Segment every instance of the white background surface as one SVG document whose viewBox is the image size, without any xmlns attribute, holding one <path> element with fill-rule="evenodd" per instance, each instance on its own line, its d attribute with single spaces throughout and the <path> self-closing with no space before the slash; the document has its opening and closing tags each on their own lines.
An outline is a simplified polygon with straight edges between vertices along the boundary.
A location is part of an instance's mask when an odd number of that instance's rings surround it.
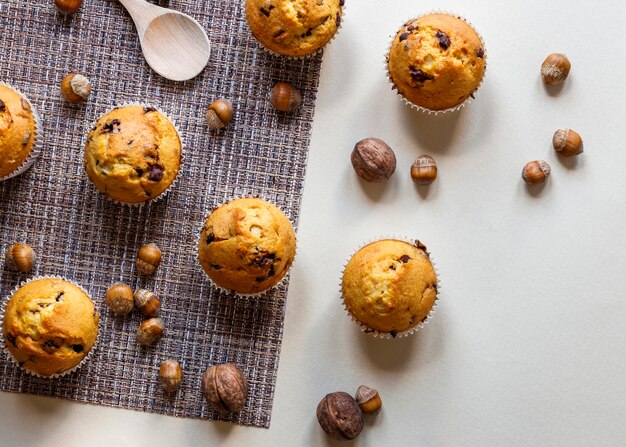
<svg viewBox="0 0 626 447">
<path fill-rule="evenodd" d="M 325 54 L 299 230 L 299 257 L 292 275 L 272 423 L 269 430 L 173 418 L 22 395 L 0 393 L 0 446 L 199 446 L 277 446 L 340 445 L 324 436 L 315 419 L 316 404 L 327 393 L 338 389 L 352 393 L 361 382 L 379 389 L 383 399 L 383 413 L 367 421 L 363 434 L 351 446 L 626 446 L 626 311 L 624 285 L 626 266 L 626 146 L 624 112 L 626 93 L 626 32 L 622 26 L 626 8 L 622 2 L 468 0 L 439 2 L 348 0 L 343 30 Z M 439 7 L 466 15 L 487 41 L 488 77 L 475 102 L 460 113 L 433 118 L 405 108 L 387 85 L 382 61 L 391 35 L 411 16 Z M 381 341 L 360 333 L 342 311 L 337 290 L 344 260 L 365 240 L 391 234 L 420 238 L 432 252 L 440 270 L 442 290 L 439 308 L 428 327 L 408 339 Z M 385 185 L 366 185 L 356 178 L 348 158 L 356 140 L 369 136 L 383 138 L 394 148 L 399 163 L 395 176 Z M 552 51 L 565 52 L 573 63 L 572 73 L 560 93 L 547 92 L 539 78 L 540 63 Z M 562 160 L 551 151 L 551 134 L 559 127 L 577 128 L 585 142 L 585 154 L 573 160 Z M 409 165 L 422 152 L 436 157 L 440 178 L 428 189 L 414 187 L 409 176 Z M 545 188 L 527 188 L 519 176 L 525 161 L 546 158 L 554 172 Z"/>
</svg>

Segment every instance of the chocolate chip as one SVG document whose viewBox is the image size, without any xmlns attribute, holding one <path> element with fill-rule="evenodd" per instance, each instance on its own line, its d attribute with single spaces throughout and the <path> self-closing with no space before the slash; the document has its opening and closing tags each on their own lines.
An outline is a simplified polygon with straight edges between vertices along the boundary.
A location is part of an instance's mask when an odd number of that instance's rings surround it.
<svg viewBox="0 0 626 447">
<path fill-rule="evenodd" d="M 64 293 L 64 291 L 60 291 L 62 292 L 59 292 L 55 298 L 56 303 L 57 302 L 60 302 L 62 297 L 63 297 Z"/>
<path fill-rule="evenodd" d="M 6 336 L 8 341 L 15 347 L 17 347 L 16 342 L 16 337 L 9 333 L 8 332 Z"/>
<path fill-rule="evenodd" d="M 139 168 L 135 168 L 135 169 L 137 176 L 141 177 L 142 176 L 144 172 L 143 170 Z"/>
<path fill-rule="evenodd" d="M 47 340 L 47 341 L 43 343 L 43 345 L 44 349 L 49 350 L 55 350 L 59 349 L 60 346 L 56 344 L 54 340 Z"/>
<path fill-rule="evenodd" d="M 391 270 L 395 270 L 394 271 L 396 270 L 396 266 L 393 264 L 389 266 L 390 271 Z"/>
<path fill-rule="evenodd" d="M 72 348 L 76 353 L 80 353 L 84 350 L 84 346 L 81 344 L 74 344 L 73 346 L 72 344 Z"/>
<path fill-rule="evenodd" d="M 27 145 L 30 140 L 31 136 L 31 134 L 30 132 L 26 132 L 22 141 L 22 145 Z"/>
<path fill-rule="evenodd" d="M 479 50 L 477 52 L 477 57 L 482 58 L 484 57 L 484 50 L 483 48 L 479 48 Z"/>
<path fill-rule="evenodd" d="M 6 109 L 5 103 L 1 100 L 0 101 L 0 112 L 4 112 Z"/>
<path fill-rule="evenodd" d="M 343 7 L 345 3 L 345 0 L 340 0 L 339 5 L 339 6 Z"/>
<path fill-rule="evenodd" d="M 408 261 L 412 259 L 411 257 L 407 255 L 403 255 L 402 257 L 398 259 L 400 262 L 404 263 L 408 263 Z"/>
<path fill-rule="evenodd" d="M 286 32 L 284 29 L 279 29 L 278 31 L 273 34 L 274 39 L 275 38 L 278 37 L 282 35 Z"/>
<path fill-rule="evenodd" d="M 339 27 L 341 23 L 341 16 L 338 12 L 336 15 L 336 23 L 337 27 Z"/>
<path fill-rule="evenodd" d="M 312 35 L 313 29 L 311 28 L 309 28 L 305 34 L 306 37 L 307 35 L 307 37 Z"/>
<path fill-rule="evenodd" d="M 418 29 L 419 28 L 413 25 L 409 25 L 407 28 L 407 31 L 410 32 L 411 32 Z"/>
<path fill-rule="evenodd" d="M 206 238 L 206 240 L 205 241 L 207 245 L 211 243 L 215 240 L 215 236 L 213 232 L 211 231 Z"/>
<path fill-rule="evenodd" d="M 277 256 L 273 253 L 263 253 L 262 256 L 255 257 L 252 261 L 252 264 L 259 267 L 265 267 L 271 263 L 273 263 L 276 257 Z"/>
<path fill-rule="evenodd" d="M 449 48 L 451 43 L 451 42 L 448 36 L 440 30 L 438 30 L 436 34 L 436 36 L 439 40 L 439 46 L 445 50 Z"/>
<path fill-rule="evenodd" d="M 271 16 L 270 15 L 270 11 L 269 11 L 263 7 L 260 8 L 260 13 L 266 16 L 267 17 Z"/>
<path fill-rule="evenodd" d="M 211 264 L 211 267 L 216 270 L 220 270 L 222 267 L 220 265 L 216 264 Z"/>
<path fill-rule="evenodd" d="M 164 170 L 162 166 L 158 165 L 150 165 L 149 168 L 149 180 L 152 181 L 159 182 L 157 181 L 163 180 L 162 179 L 164 175 Z"/>
<path fill-rule="evenodd" d="M 416 68 L 417 67 L 410 66 L 409 69 L 411 78 L 415 81 L 418 82 L 422 83 L 428 80 L 430 80 L 434 79 L 434 76 L 426 73 L 421 70 Z"/>
<path fill-rule="evenodd" d="M 113 120 L 104 124 L 100 133 L 102 134 L 111 133 L 117 133 L 120 131 L 119 127 L 121 123 L 120 123 L 119 119 L 113 119 Z"/>
<path fill-rule="evenodd" d="M 130 146 L 133 144 L 134 140 L 131 140 L 127 142 L 127 145 Z"/>
<path fill-rule="evenodd" d="M 156 112 L 157 110 L 156 108 L 152 107 L 144 107 L 143 113 L 146 114 L 152 112 Z"/>
<path fill-rule="evenodd" d="M 402 33 L 399 37 L 399 41 L 403 41 L 407 39 L 409 37 L 409 33 L 407 32 Z"/>
</svg>

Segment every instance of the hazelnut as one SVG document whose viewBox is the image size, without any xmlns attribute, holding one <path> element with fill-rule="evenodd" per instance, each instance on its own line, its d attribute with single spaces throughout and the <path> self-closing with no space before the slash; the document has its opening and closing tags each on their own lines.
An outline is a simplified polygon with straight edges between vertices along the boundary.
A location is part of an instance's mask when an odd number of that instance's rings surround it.
<svg viewBox="0 0 626 447">
<path fill-rule="evenodd" d="M 183 375 L 183 371 L 179 363 L 173 360 L 166 360 L 161 363 L 159 371 L 159 381 L 164 391 L 169 393 L 177 391 L 181 386 Z"/>
<path fill-rule="evenodd" d="M 121 316 L 129 314 L 134 309 L 134 302 L 133 291 L 127 284 L 113 284 L 106 292 L 105 297 L 105 303 L 115 315 Z"/>
<path fill-rule="evenodd" d="M 151 244 L 144 245 L 138 250 L 136 264 L 137 271 L 142 275 L 148 276 L 153 274 L 161 262 L 161 251 L 155 243 L 149 243 Z"/>
<path fill-rule="evenodd" d="M 273 88 L 271 92 L 271 103 L 276 109 L 282 112 L 293 112 L 299 108 L 301 104 L 301 93 L 289 83 L 279 82 Z"/>
<path fill-rule="evenodd" d="M 164 321 L 160 318 L 151 318 L 146 320 L 141 323 L 138 329 L 137 336 L 137 342 L 142 345 L 146 346 L 154 343 L 159 340 L 162 335 L 164 331 Z"/>
<path fill-rule="evenodd" d="M 364 180 L 370 182 L 380 182 L 389 179 L 394 172 L 396 167 L 396 158 L 392 149 L 382 140 L 375 138 L 366 138 L 356 143 L 351 155 L 351 159 L 352 165 L 356 173 Z"/>
<path fill-rule="evenodd" d="M 563 54 L 552 53 L 548 56 L 543 63 L 541 69 L 541 75 L 544 83 L 548 85 L 557 85 L 562 83 L 567 78 L 571 68 L 571 64 L 567 57 Z"/>
<path fill-rule="evenodd" d="M 91 86 L 89 80 L 84 76 L 77 74 L 69 74 L 62 80 L 61 87 L 61 92 L 67 101 L 73 104 L 83 103 L 87 100 L 91 92 Z"/>
<path fill-rule="evenodd" d="M 235 412 L 239 411 L 244 407 L 248 392 L 248 384 L 246 379 L 238 367 L 233 364 L 223 364 L 209 367 L 203 375 L 202 380 L 203 395 L 209 405 L 216 411 L 226 411 Z"/>
<path fill-rule="evenodd" d="M 536 160 L 527 163 L 524 167 L 522 173 L 522 177 L 525 182 L 533 184 L 536 184 L 545 182 L 549 176 L 551 171 L 549 164 L 545 161 L 540 160 Z"/>
<path fill-rule="evenodd" d="M 224 128 L 231 120 L 233 116 L 233 111 L 231 103 L 228 100 L 220 99 L 213 102 L 209 107 L 206 117 L 209 129 L 215 130 Z"/>
<path fill-rule="evenodd" d="M 555 132 L 552 140 L 555 151 L 565 156 L 575 156 L 581 154 L 583 151 L 583 144 L 582 139 L 578 133 L 570 129 L 560 129 Z"/>
<path fill-rule="evenodd" d="M 364 422 L 363 414 L 359 406 L 354 398 L 345 392 L 334 392 L 325 396 L 318 405 L 317 410 L 317 419 L 323 430 L 332 438 L 339 440 L 350 440 L 356 438 L 361 432 L 363 428 Z"/>
<path fill-rule="evenodd" d="M 153 317 L 157 316 L 160 312 L 161 304 L 159 299 L 155 293 L 144 289 L 137 289 L 134 294 L 135 304 L 141 313 L 146 316 Z"/>
<path fill-rule="evenodd" d="M 56 6 L 61 12 L 66 13 L 73 13 L 77 11 L 80 7 L 83 1 L 84 0 L 53 0 Z"/>
<path fill-rule="evenodd" d="M 22 273 L 26 273 L 33 269 L 36 259 L 36 252 L 27 244 L 22 244 L 18 243 L 11 246 L 6 253 L 6 266 L 11 270 L 17 271 Z"/>
<path fill-rule="evenodd" d="M 412 164 L 410 172 L 412 180 L 417 184 L 422 185 L 428 185 L 434 182 L 437 177 L 438 168 L 435 161 L 430 155 L 421 155 Z"/>
<path fill-rule="evenodd" d="M 355 399 L 362 411 L 366 414 L 378 414 L 380 410 L 382 405 L 382 401 L 379 394 L 375 389 L 362 385 L 358 387 L 356 392 Z"/>
</svg>

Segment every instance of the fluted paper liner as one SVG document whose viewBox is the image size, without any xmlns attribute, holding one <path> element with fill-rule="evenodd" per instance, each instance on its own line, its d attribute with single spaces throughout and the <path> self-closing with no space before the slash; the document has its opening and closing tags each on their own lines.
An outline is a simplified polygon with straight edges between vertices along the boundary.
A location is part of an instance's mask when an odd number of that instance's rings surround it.
<svg viewBox="0 0 626 447">
<path fill-rule="evenodd" d="M 181 145 L 181 151 L 179 168 L 174 179 L 167 189 L 157 196 L 145 202 L 131 203 L 123 202 L 112 198 L 108 195 L 100 191 L 91 181 L 89 182 L 92 186 L 99 194 L 103 194 L 108 200 L 117 204 L 130 207 L 140 208 L 149 203 L 155 203 L 166 197 L 174 187 L 177 182 L 184 165 L 184 161 L 185 145 L 179 128 L 173 119 L 159 108 L 151 104 L 146 104 L 138 102 L 125 102 L 111 108 L 99 116 L 91 125 L 89 129 L 93 128 L 99 119 L 116 109 L 131 106 L 138 106 L 150 108 L 153 108 L 167 118 L 173 126 L 179 138 Z M 86 141 L 89 131 L 84 133 L 82 142 L 83 154 L 83 160 Z"/>
<path fill-rule="evenodd" d="M 26 171 L 35 163 L 41 152 L 43 145 L 43 133 L 41 123 L 41 119 L 36 109 L 28 97 L 18 89 L 7 83 L 0 81 L 0 85 L 2 85 L 13 90 L 21 96 L 29 104 L 34 120 L 34 135 L 33 144 L 30 152 L 28 156 L 20 166 L 12 172 L 3 177 L 0 177 L 0 182 L 4 181 L 19 175 Z"/>
<path fill-rule="evenodd" d="M 426 251 L 437 278 L 437 292 L 435 300 L 432 307 L 426 317 L 415 326 L 405 331 L 399 332 L 393 335 L 389 332 L 382 332 L 374 329 L 359 321 L 350 311 L 345 302 L 342 285 L 344 273 L 348 263 L 356 253 L 366 246 L 379 241 L 388 240 L 394 240 L 406 242 L 416 247 L 416 238 L 402 237 L 392 235 L 372 239 L 367 241 L 354 250 L 345 262 L 342 271 L 339 284 L 339 292 L 344 310 L 350 318 L 359 328 L 363 332 L 371 335 L 377 338 L 386 339 L 407 337 L 417 332 L 427 324 L 429 323 L 437 309 L 441 291 L 441 285 L 439 273 L 436 264 L 431 255 L 430 252 Z"/>
<path fill-rule="evenodd" d="M 437 115 L 443 114 L 460 110 L 470 103 L 477 96 L 486 76 L 487 70 L 487 58 L 488 54 L 483 37 L 476 29 L 470 21 L 463 16 L 444 10 L 433 10 L 415 17 L 410 20 L 416 20 L 422 17 L 434 14 L 442 14 L 449 15 L 464 21 L 475 31 L 481 42 L 484 53 L 485 66 L 481 80 L 475 90 L 461 103 L 453 107 L 441 110 L 434 110 L 423 107 L 413 103 L 406 98 L 398 91 L 392 79 L 389 69 L 388 59 L 394 41 L 398 31 L 395 31 L 389 43 L 387 52 L 384 58 L 385 69 L 388 81 L 400 97 L 404 104 L 412 108 L 428 114 Z"/>
<path fill-rule="evenodd" d="M 296 244 L 294 258 L 289 268 L 279 282 L 269 288 L 253 294 L 246 294 L 222 287 L 213 280 L 202 267 L 199 256 L 199 249 L 200 237 L 206 220 L 214 210 L 235 200 L 247 198 L 255 198 L 263 200 L 277 207 L 288 219 L 295 231 L 295 226 L 292 220 L 287 215 L 282 208 L 262 195 L 258 194 L 253 195 L 237 195 L 222 202 L 203 214 L 203 217 L 199 228 L 196 232 L 195 249 L 198 262 L 197 264 L 200 269 L 213 287 L 225 293 L 241 297 L 257 297 L 265 295 L 272 290 L 280 287 L 287 282 L 287 278 L 295 263 L 297 255 L 297 234 L 296 237 Z"/>
<path fill-rule="evenodd" d="M 21 370 L 33 376 L 48 379 L 52 379 L 68 375 L 82 367 L 92 356 L 97 347 L 101 328 L 100 317 L 98 323 L 98 330 L 95 341 L 93 346 L 86 356 L 74 367 L 64 372 L 48 376 L 44 376 L 21 366 L 20 366 L 18 361 L 9 350 L 6 344 L 6 341 L 3 335 L 2 348 L 3 350 L 10 360 Z M 96 308 L 95 303 L 88 292 L 80 285 L 61 276 L 51 276 L 46 275 L 42 276 L 36 276 L 22 282 L 15 287 L 4 299 L 0 305 L 0 329 L 4 334 L 3 325 L 6 308 L 10 300 L 19 289 L 29 283 L 37 280 L 46 279 L 58 279 L 69 282 L 82 290 L 92 302 Z"/>
</svg>

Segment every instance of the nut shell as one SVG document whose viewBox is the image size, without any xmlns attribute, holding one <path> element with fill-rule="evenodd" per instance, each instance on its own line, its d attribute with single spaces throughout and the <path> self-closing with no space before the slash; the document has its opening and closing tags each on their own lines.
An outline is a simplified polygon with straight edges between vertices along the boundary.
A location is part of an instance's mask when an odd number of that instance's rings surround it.
<svg viewBox="0 0 626 447">
<path fill-rule="evenodd" d="M 62 80 L 61 87 L 61 92 L 67 101 L 73 104 L 77 104 L 85 102 L 89 97 L 91 93 L 91 85 L 88 79 L 84 76 L 76 74 L 69 74 Z"/>
<path fill-rule="evenodd" d="M 583 153 L 583 144 L 581 136 L 578 133 L 571 129 L 558 129 L 553 136 L 553 146 L 556 152 L 566 156 L 575 156 Z"/>
<path fill-rule="evenodd" d="M 270 96 L 272 105 L 278 110 L 282 112 L 293 112 L 300 107 L 302 98 L 300 92 L 294 87 L 291 84 L 283 82 L 278 82 L 273 88 Z"/>
<path fill-rule="evenodd" d="M 138 251 L 136 265 L 137 271 L 142 275 L 148 276 L 153 274 L 160 264 L 162 255 L 161 251 L 155 243 L 151 243 L 143 246 Z"/>
<path fill-rule="evenodd" d="M 8 269 L 22 273 L 26 273 L 32 270 L 36 262 L 37 257 L 35 251 L 27 244 L 15 244 L 8 248 L 6 255 L 6 265 Z"/>
<path fill-rule="evenodd" d="M 368 182 L 381 182 L 389 179 L 396 169 L 396 158 L 392 149 L 383 141 L 377 138 L 370 137 L 362 140 L 356 143 L 351 155 L 352 166 L 359 177 Z"/>
<path fill-rule="evenodd" d="M 155 293 L 148 290 L 142 289 L 137 289 L 134 294 L 135 304 L 141 313 L 146 316 L 153 317 L 157 316 L 159 314 L 161 307 L 161 303 L 159 299 Z"/>
<path fill-rule="evenodd" d="M 551 173 L 551 169 L 549 165 L 546 161 L 540 160 L 536 160 L 527 163 L 524 167 L 522 173 L 522 177 L 525 182 L 533 184 L 537 184 L 545 182 Z"/>
<path fill-rule="evenodd" d="M 326 395 L 319 403 L 317 409 L 317 418 L 320 425 L 325 432 L 332 438 L 344 441 L 356 438 L 361 432 L 363 428 L 364 422 L 363 414 L 359 406 L 354 398 L 345 392 L 335 392 Z"/>
<path fill-rule="evenodd" d="M 558 85 L 565 81 L 569 74 L 571 68 L 571 64 L 567 57 L 563 54 L 553 53 L 548 56 L 543 63 L 541 69 L 541 74 L 543 82 L 548 85 Z"/>
<path fill-rule="evenodd" d="M 379 394 L 377 390 L 371 388 L 364 385 L 360 385 L 356 392 L 355 399 L 364 414 L 378 414 L 382 406 L 382 401 Z"/>
<path fill-rule="evenodd" d="M 151 318 L 144 321 L 140 325 L 137 334 L 137 342 L 140 344 L 145 346 L 150 345 L 158 341 L 164 332 L 164 321 L 160 318 Z"/>
<path fill-rule="evenodd" d="M 437 179 L 438 169 L 435 161 L 430 155 L 421 155 L 412 164 L 410 172 L 412 180 L 417 184 L 422 185 L 427 185 L 432 183 Z"/>
<path fill-rule="evenodd" d="M 129 314 L 134 309 L 134 300 L 133 291 L 127 284 L 113 284 L 106 292 L 105 297 L 105 303 L 115 315 L 121 316 Z"/>
<path fill-rule="evenodd" d="M 220 99 L 213 102 L 209 107 L 206 117 L 208 125 L 211 130 L 215 130 L 224 128 L 232 120 L 233 114 L 232 104 L 228 100 Z"/>
<path fill-rule="evenodd" d="M 169 393 L 177 391 L 181 387 L 183 376 L 183 370 L 179 363 L 173 360 L 166 360 L 161 363 L 159 373 L 159 381 L 164 391 Z"/>
<path fill-rule="evenodd" d="M 235 364 L 223 364 L 209 367 L 203 375 L 202 380 L 203 395 L 207 402 L 214 410 L 219 411 L 237 412 L 243 408 L 248 394 L 248 383 L 241 371 Z"/>
</svg>

